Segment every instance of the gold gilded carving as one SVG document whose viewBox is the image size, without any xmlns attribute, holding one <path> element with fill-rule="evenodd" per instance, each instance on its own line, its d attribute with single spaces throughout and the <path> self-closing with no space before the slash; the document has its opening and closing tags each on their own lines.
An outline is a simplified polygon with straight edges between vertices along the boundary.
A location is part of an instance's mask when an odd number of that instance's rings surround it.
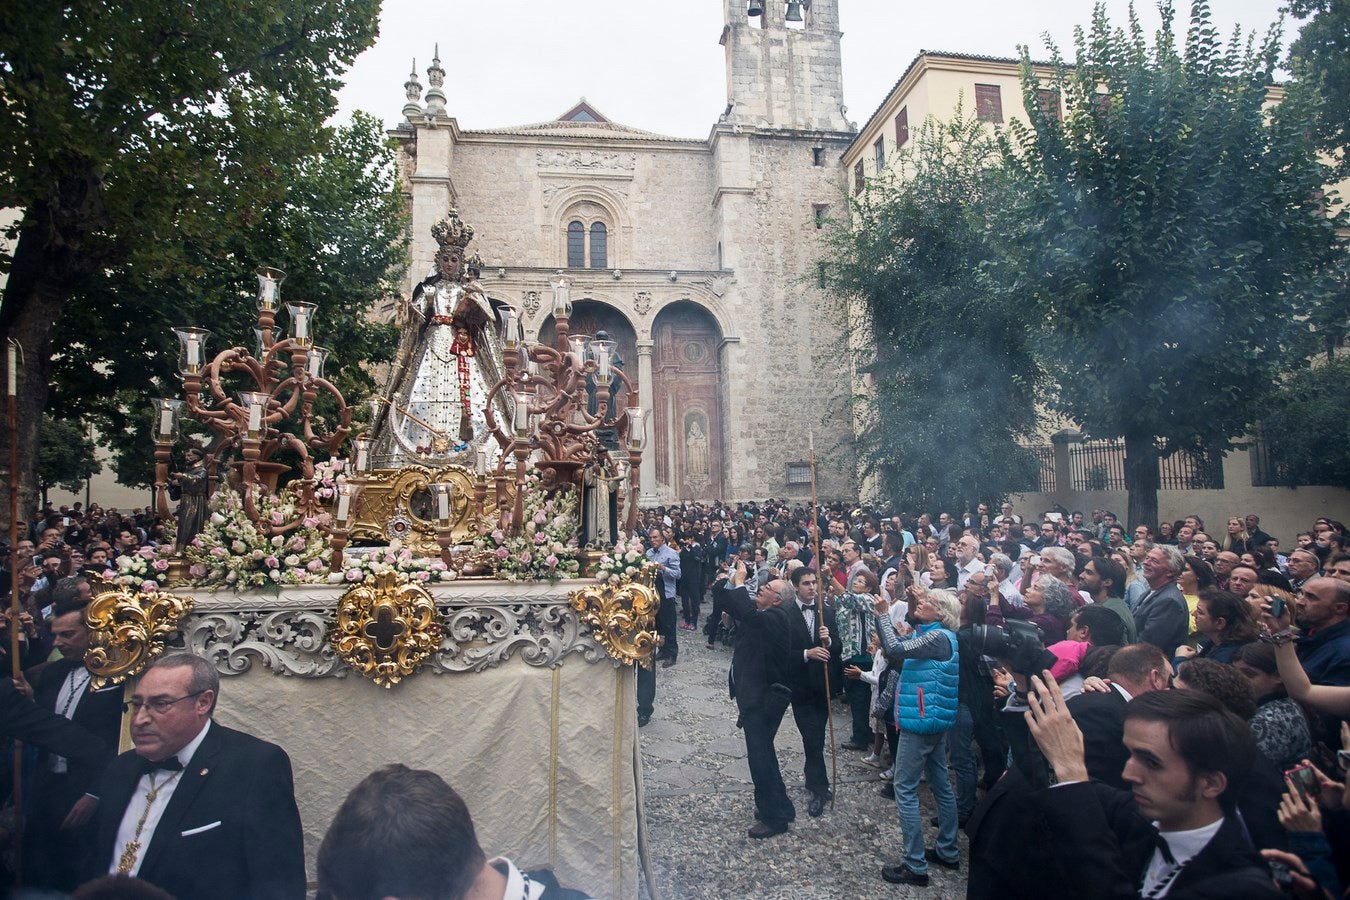
<svg viewBox="0 0 1350 900">
<path fill-rule="evenodd" d="M 592 635 L 606 650 L 612 658 L 624 664 L 638 663 L 647 668 L 652 668 L 652 659 L 658 643 L 655 631 L 655 619 L 660 600 L 655 588 L 655 566 L 645 563 L 637 579 L 616 585 L 598 584 L 575 590 L 569 597 L 570 606 L 580 614 L 581 622 L 592 629 Z"/>
<path fill-rule="evenodd" d="M 417 556 L 438 557 L 441 549 L 436 537 L 435 505 L 431 485 L 438 483 L 452 484 L 451 519 L 452 544 L 468 544 L 479 536 L 474 506 L 475 473 L 462 466 L 452 465 L 435 469 L 421 466 L 376 470 L 360 475 L 360 504 L 352 529 L 351 540 L 385 543 L 397 538 Z M 488 491 L 483 514 L 496 517 L 497 507 L 494 489 Z"/>
<path fill-rule="evenodd" d="M 160 592 L 151 593 L 135 592 L 110 584 L 91 600 L 86 611 L 86 622 L 90 631 L 90 645 L 85 657 L 85 665 L 91 673 L 91 688 L 97 690 L 109 684 L 118 684 L 141 673 L 149 663 L 164 652 L 167 640 L 179 632 L 179 625 L 194 605 L 192 600 Z"/>
<path fill-rule="evenodd" d="M 330 641 L 339 657 L 378 685 L 388 688 L 413 672 L 439 645 L 442 632 L 433 598 L 423 586 L 411 583 L 399 584 L 395 573 L 384 573 L 378 577 L 374 585 L 357 585 L 343 595 L 337 608 L 337 621 L 330 634 Z"/>
</svg>

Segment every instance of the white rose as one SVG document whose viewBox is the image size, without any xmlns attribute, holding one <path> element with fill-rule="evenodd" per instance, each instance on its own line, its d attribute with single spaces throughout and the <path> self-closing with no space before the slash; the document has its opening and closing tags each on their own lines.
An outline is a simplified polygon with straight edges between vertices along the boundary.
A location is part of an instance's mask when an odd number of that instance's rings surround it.
<svg viewBox="0 0 1350 900">
<path fill-rule="evenodd" d="M 300 565 L 300 558 L 296 555 L 292 554 L 285 557 L 284 562 L 287 567 L 296 567 Z"/>
</svg>

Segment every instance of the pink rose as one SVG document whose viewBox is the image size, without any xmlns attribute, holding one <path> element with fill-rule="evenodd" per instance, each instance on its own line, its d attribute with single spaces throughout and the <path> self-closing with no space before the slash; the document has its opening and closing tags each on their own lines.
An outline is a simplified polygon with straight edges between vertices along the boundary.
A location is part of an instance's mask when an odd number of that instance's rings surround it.
<svg viewBox="0 0 1350 900">
<path fill-rule="evenodd" d="M 546 558 L 545 562 L 549 569 L 553 569 L 558 565 L 559 561 L 556 555 L 551 554 Z"/>
<path fill-rule="evenodd" d="M 217 558 L 223 558 L 228 555 L 226 550 L 221 547 L 215 547 L 210 550 L 210 556 Z"/>
<path fill-rule="evenodd" d="M 495 543 L 500 544 L 504 542 L 504 533 L 500 530 L 494 530 L 491 535 L 492 539 Z"/>
<path fill-rule="evenodd" d="M 533 558 L 532 554 L 528 550 L 521 552 L 520 558 L 520 562 L 525 565 L 528 565 L 532 562 Z"/>
<path fill-rule="evenodd" d="M 156 559 L 152 564 L 153 569 L 159 572 L 167 571 L 169 567 L 169 562 L 164 559 Z"/>
<path fill-rule="evenodd" d="M 537 532 L 534 536 L 534 543 L 537 545 L 543 544 L 547 541 L 547 537 L 545 533 L 541 532 Z"/>
<path fill-rule="evenodd" d="M 138 555 L 145 559 L 152 559 L 155 555 L 155 548 L 148 546 L 140 548 L 137 552 Z"/>
<path fill-rule="evenodd" d="M 278 526 L 284 524 L 285 520 L 283 513 L 280 511 L 274 511 L 271 515 L 271 523 Z"/>
<path fill-rule="evenodd" d="M 500 560 L 506 560 L 509 554 L 505 547 L 499 547 L 496 552 L 497 558 Z"/>
<path fill-rule="evenodd" d="M 146 580 L 141 583 L 140 588 L 141 592 L 150 593 L 155 593 L 158 589 L 158 584 L 152 580 Z"/>
<path fill-rule="evenodd" d="M 264 561 L 265 564 L 268 569 L 274 569 L 278 568 L 280 564 L 278 559 L 274 556 L 267 556 Z"/>
<path fill-rule="evenodd" d="M 546 524 L 547 520 L 547 515 L 542 511 L 535 515 L 534 520 L 535 524 L 540 525 Z"/>
<path fill-rule="evenodd" d="M 356 582 L 361 581 L 363 576 L 361 571 L 358 567 L 347 570 L 345 577 L 348 582 Z"/>
<path fill-rule="evenodd" d="M 438 572 L 442 572 L 447 571 L 448 568 L 444 561 L 437 559 L 430 564 L 431 571 Z"/>
<path fill-rule="evenodd" d="M 207 572 L 207 568 L 204 564 L 198 563 L 190 566 L 189 569 L 189 575 L 194 578 L 201 578 L 205 576 Z"/>
<path fill-rule="evenodd" d="M 291 543 L 291 549 L 297 551 L 301 551 L 305 549 L 307 545 L 307 541 L 302 537 L 295 537 Z"/>
<path fill-rule="evenodd" d="M 190 543 L 192 547 L 201 548 L 203 544 L 200 537 L 194 537 Z"/>
<path fill-rule="evenodd" d="M 316 573 L 321 571 L 324 567 L 322 560 L 317 558 L 309 561 L 305 568 L 310 572 Z"/>
</svg>

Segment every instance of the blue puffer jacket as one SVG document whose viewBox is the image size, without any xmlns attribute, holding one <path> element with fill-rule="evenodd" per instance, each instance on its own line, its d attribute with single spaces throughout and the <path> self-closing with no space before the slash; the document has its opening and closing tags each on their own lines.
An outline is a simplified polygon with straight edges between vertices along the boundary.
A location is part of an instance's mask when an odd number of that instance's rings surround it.
<svg viewBox="0 0 1350 900">
<path fill-rule="evenodd" d="M 950 642 L 952 653 L 947 660 L 908 659 L 903 662 L 895 709 L 895 719 L 900 730 L 921 734 L 932 734 L 947 730 L 955 724 L 958 708 L 959 670 L 959 653 L 957 636 L 937 622 L 918 626 L 918 632 L 923 635 L 935 629 L 943 631 Z"/>
</svg>

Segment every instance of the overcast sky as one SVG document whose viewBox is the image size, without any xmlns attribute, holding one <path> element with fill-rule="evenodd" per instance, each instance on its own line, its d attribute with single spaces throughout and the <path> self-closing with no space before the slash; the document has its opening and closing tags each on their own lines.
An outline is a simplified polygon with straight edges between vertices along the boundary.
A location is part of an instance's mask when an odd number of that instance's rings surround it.
<svg viewBox="0 0 1350 900">
<path fill-rule="evenodd" d="M 722 24 L 722 0 L 442 0 L 384 0 L 379 40 L 355 62 L 340 97 L 340 121 L 359 108 L 380 117 L 390 127 L 402 119 L 403 87 L 415 56 L 423 88 L 434 45 L 439 40 L 449 112 L 466 130 L 551 121 L 583 97 L 612 120 L 667 135 L 703 138 L 725 106 L 725 60 L 719 41 Z M 1043 34 L 1048 32 L 1071 59 L 1073 26 L 1089 22 L 1093 5 L 1087 0 L 946 0 L 921 4 L 890 0 L 840 0 L 845 99 L 851 119 L 862 125 L 920 49 L 1014 57 L 1018 43 L 1030 44 L 1034 56 L 1044 56 Z M 1226 36 L 1235 25 L 1263 33 L 1278 17 L 1283 0 L 1211 0 L 1215 21 Z M 1160 21 L 1155 5 L 1144 0 L 1136 5 L 1150 33 Z M 1125 24 L 1127 0 L 1107 0 L 1113 22 Z M 1178 16 L 1178 30 L 1184 31 L 1189 5 Z M 1286 44 L 1295 25 L 1286 25 Z"/>
</svg>

